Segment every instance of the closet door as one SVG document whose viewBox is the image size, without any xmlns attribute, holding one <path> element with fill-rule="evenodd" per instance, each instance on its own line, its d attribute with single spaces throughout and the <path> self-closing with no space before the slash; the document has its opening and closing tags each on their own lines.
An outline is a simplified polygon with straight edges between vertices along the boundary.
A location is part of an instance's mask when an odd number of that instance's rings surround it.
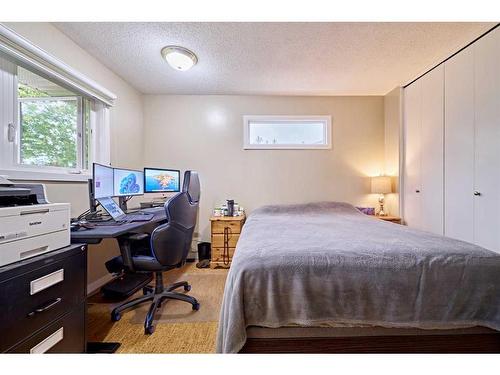
<svg viewBox="0 0 500 375">
<path fill-rule="evenodd" d="M 421 212 L 421 155 L 421 118 L 422 98 L 421 81 L 417 80 L 404 90 L 404 146 L 405 150 L 404 169 L 404 198 L 403 202 L 404 206 L 404 218 L 407 225 L 416 228 L 420 228 L 422 223 Z"/>
<path fill-rule="evenodd" d="M 474 87 L 475 101 L 475 180 L 474 213 L 474 242 L 479 245 L 495 251 L 500 252 L 500 31 L 497 29 L 474 43 L 475 67 L 475 83 Z"/>
<path fill-rule="evenodd" d="M 444 170 L 445 175 L 444 192 L 444 207 L 445 235 L 454 238 L 469 242 L 474 242 L 473 224 L 474 220 L 474 200 L 473 196 L 474 186 L 474 57 L 473 48 L 467 48 L 449 60 L 445 64 L 445 125 L 444 139 L 445 143 Z"/>
<path fill-rule="evenodd" d="M 421 167 L 421 210 L 424 220 L 421 220 L 420 229 L 442 235 L 444 230 L 444 143 L 444 66 L 440 65 L 421 78 L 422 103 L 421 120 L 421 143 L 420 147 Z"/>
</svg>

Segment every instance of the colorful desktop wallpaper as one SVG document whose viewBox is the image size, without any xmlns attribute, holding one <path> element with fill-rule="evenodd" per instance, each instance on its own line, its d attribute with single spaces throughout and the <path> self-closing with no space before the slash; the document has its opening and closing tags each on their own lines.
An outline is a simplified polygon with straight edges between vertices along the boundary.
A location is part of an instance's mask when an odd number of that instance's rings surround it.
<svg viewBox="0 0 500 375">
<path fill-rule="evenodd" d="M 115 169 L 114 174 L 114 183 L 115 195 L 132 195 L 143 194 L 143 173 L 141 172 L 132 171 Z"/>
<path fill-rule="evenodd" d="M 180 179 L 179 172 L 177 171 L 146 169 L 145 172 L 145 192 L 174 192 L 179 191 Z"/>
</svg>

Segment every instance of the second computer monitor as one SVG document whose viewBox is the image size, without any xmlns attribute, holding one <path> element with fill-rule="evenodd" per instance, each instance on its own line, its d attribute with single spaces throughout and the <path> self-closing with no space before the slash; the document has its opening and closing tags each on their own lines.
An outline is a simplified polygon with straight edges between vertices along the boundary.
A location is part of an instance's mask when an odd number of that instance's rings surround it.
<svg viewBox="0 0 500 375">
<path fill-rule="evenodd" d="M 180 191 L 180 170 L 169 169 L 149 168 L 144 168 L 144 183 L 145 193 L 157 193 L 176 192 Z"/>
<path fill-rule="evenodd" d="M 140 195 L 144 194 L 144 175 L 142 171 L 139 171 L 127 169 L 114 168 L 114 196 L 127 196 Z"/>
</svg>

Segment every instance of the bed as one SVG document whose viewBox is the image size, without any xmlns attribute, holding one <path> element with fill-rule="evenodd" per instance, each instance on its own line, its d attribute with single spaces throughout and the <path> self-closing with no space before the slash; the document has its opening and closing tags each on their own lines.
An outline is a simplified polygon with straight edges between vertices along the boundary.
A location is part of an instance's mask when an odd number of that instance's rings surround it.
<svg viewBox="0 0 500 375">
<path fill-rule="evenodd" d="M 500 254 L 468 243 L 412 229 L 364 215 L 350 204 L 335 202 L 322 202 L 305 204 L 264 206 L 254 211 L 248 219 L 241 234 L 227 279 L 221 311 L 217 341 L 217 351 L 224 354 L 246 351 L 292 351 L 294 345 L 319 352 L 328 347 L 330 352 L 360 337 L 366 338 L 353 346 L 367 346 L 367 337 L 387 337 L 396 343 L 402 338 L 424 336 L 431 337 L 431 342 L 441 342 L 435 336 L 454 337 L 458 343 L 465 341 L 458 336 L 469 334 L 469 342 L 474 342 L 482 337 L 495 348 L 500 348 L 497 333 L 500 329 Z M 316 329 L 322 332 L 350 329 L 351 334 L 287 334 L 276 337 L 266 337 L 263 331 L 274 332 L 268 336 L 276 336 L 276 332 Z M 355 335 L 352 330 L 378 329 L 387 331 L 391 334 Z M 248 341 L 260 338 L 262 345 L 249 349 Z M 387 343 L 382 343 L 382 351 L 387 350 Z M 277 350 L 281 342 L 284 350 Z M 474 347 L 482 347 L 478 342 Z"/>
</svg>

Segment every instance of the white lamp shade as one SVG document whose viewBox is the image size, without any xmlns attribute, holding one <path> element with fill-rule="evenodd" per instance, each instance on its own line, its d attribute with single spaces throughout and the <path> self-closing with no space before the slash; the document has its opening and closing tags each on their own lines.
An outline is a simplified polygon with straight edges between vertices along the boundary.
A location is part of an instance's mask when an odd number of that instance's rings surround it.
<svg viewBox="0 0 500 375">
<path fill-rule="evenodd" d="M 375 177 L 371 177 L 371 193 L 378 194 L 384 194 L 391 193 L 392 191 L 392 181 L 390 176 L 379 176 Z"/>
</svg>

